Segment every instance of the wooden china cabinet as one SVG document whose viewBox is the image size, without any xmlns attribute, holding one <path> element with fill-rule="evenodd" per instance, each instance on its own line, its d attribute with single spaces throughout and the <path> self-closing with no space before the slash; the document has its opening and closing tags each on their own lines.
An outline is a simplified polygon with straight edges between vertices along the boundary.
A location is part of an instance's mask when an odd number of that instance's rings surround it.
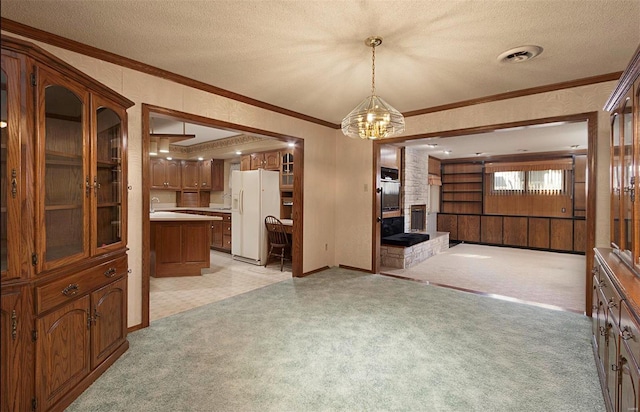
<svg viewBox="0 0 640 412">
<path fill-rule="evenodd" d="M 639 410 L 640 404 L 640 199 L 637 199 L 640 179 L 640 46 L 604 108 L 611 112 L 611 145 L 610 149 L 611 191 L 610 213 L 611 221 L 611 248 L 596 248 L 593 271 L 592 292 L 593 349 L 602 389 L 607 409 L 613 411 Z"/>
<path fill-rule="evenodd" d="M 127 158 L 127 110 L 133 103 L 35 45 L 3 35 L 1 70 L 2 81 L 1 178 L 1 356 L 1 411 L 62 410 L 128 349 L 127 332 Z"/>
</svg>

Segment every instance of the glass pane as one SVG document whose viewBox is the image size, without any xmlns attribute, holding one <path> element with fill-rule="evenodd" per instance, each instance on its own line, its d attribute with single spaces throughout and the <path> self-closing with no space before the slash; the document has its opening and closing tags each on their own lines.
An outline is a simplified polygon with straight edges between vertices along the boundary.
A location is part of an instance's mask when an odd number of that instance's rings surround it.
<svg viewBox="0 0 640 412">
<path fill-rule="evenodd" d="M 562 170 L 545 170 L 541 171 L 529 171 L 528 176 L 527 191 L 538 194 L 559 194 L 563 193 L 564 185 L 564 174 Z"/>
<path fill-rule="evenodd" d="M 520 171 L 506 171 L 504 172 L 495 172 L 493 180 L 493 191 L 524 191 L 524 172 Z"/>
<path fill-rule="evenodd" d="M 122 183 L 122 148 L 121 119 L 114 111 L 108 108 L 100 108 L 97 112 L 97 181 L 98 185 L 95 194 L 97 198 L 97 214 L 96 218 L 97 230 L 96 246 L 100 247 L 119 242 L 121 238 L 121 227 Z"/>
<path fill-rule="evenodd" d="M 624 152 L 624 168 L 623 173 L 625 190 L 624 191 L 622 212 L 624 217 L 625 241 L 625 249 L 631 251 L 632 249 L 633 237 L 632 222 L 633 216 L 632 212 L 633 206 L 631 195 L 634 184 L 633 159 L 633 138 L 632 119 L 631 106 L 628 100 L 623 111 L 623 130 Z"/>
<path fill-rule="evenodd" d="M 44 199 L 46 243 L 45 260 L 50 261 L 83 252 L 84 237 L 83 218 L 83 205 L 85 193 L 85 185 L 83 169 L 83 102 L 73 93 L 62 86 L 48 86 L 45 90 L 45 174 Z"/>
<path fill-rule="evenodd" d="M 612 153 L 612 165 L 611 169 L 612 177 L 612 208 L 611 212 L 612 218 L 612 243 L 619 248 L 621 244 L 620 229 L 620 217 L 621 173 L 620 138 L 619 117 L 620 116 L 614 115 L 612 126 L 612 143 L 611 147 Z"/>
<path fill-rule="evenodd" d="M 1 165 L 0 169 L 1 193 L 1 199 L 0 212 L 1 216 L 0 225 L 0 242 L 1 246 L 0 255 L 0 267 L 2 272 L 8 271 L 8 255 L 7 232 L 8 225 L 7 214 L 9 182 L 8 176 L 7 163 L 8 137 L 8 129 L 7 125 L 8 119 L 8 112 L 7 105 L 8 101 L 7 86 L 7 77 L 4 71 L 1 71 L 1 112 L 0 116 L 1 124 L 0 131 L 1 141 L 0 146 L 1 150 L 0 159 Z"/>
</svg>

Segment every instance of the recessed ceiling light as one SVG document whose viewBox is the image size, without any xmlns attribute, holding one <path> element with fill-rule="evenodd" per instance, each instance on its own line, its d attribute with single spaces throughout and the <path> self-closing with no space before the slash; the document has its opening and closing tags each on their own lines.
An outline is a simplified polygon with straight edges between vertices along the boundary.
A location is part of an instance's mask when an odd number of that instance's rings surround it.
<svg viewBox="0 0 640 412">
<path fill-rule="evenodd" d="M 571 149 L 575 149 L 579 148 L 579 145 L 575 144 L 576 145 L 571 145 L 570 147 Z"/>
<path fill-rule="evenodd" d="M 444 150 L 444 153 L 446 154 L 450 154 L 453 152 L 450 150 Z"/>
<path fill-rule="evenodd" d="M 172 160 L 172 157 L 166 157 L 167 160 Z"/>
<path fill-rule="evenodd" d="M 532 59 L 542 53 L 543 49 L 542 47 L 533 45 L 528 45 L 524 46 L 520 46 L 506 51 L 500 54 L 497 59 L 499 62 L 506 63 L 518 63 L 526 61 Z"/>
<path fill-rule="evenodd" d="M 476 152 L 475 155 L 478 156 L 482 155 L 484 153 L 480 152 Z"/>
<path fill-rule="evenodd" d="M 204 160 L 204 158 L 202 157 L 198 157 L 199 162 L 200 161 Z"/>
<path fill-rule="evenodd" d="M 236 155 L 240 155 L 243 153 L 240 151 L 236 151 L 236 153 L 235 151 Z"/>
<path fill-rule="evenodd" d="M 289 144 L 288 142 L 288 147 L 294 147 L 295 145 L 295 143 L 291 142 Z"/>
</svg>

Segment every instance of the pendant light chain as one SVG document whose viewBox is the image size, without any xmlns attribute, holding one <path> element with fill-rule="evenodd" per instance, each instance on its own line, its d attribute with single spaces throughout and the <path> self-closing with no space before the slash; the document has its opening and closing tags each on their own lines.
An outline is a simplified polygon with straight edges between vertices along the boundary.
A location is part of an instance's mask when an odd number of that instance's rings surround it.
<svg viewBox="0 0 640 412">
<path fill-rule="evenodd" d="M 371 91 L 372 96 L 375 95 L 375 46 L 376 48 L 375 42 L 372 46 L 372 92 Z"/>
</svg>

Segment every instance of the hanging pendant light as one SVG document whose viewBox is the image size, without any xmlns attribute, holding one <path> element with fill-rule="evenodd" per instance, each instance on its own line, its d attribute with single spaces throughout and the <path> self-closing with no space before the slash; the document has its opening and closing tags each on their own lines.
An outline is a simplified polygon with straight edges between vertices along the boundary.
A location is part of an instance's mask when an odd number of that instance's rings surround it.
<svg viewBox="0 0 640 412">
<path fill-rule="evenodd" d="M 343 134 L 352 138 L 358 138 L 374 140 L 390 137 L 403 133 L 405 128 L 404 116 L 381 98 L 375 94 L 375 47 L 382 44 L 382 37 L 370 37 L 365 40 L 365 44 L 372 48 L 372 77 L 371 96 L 366 98 L 344 118 L 341 125 Z"/>
</svg>

